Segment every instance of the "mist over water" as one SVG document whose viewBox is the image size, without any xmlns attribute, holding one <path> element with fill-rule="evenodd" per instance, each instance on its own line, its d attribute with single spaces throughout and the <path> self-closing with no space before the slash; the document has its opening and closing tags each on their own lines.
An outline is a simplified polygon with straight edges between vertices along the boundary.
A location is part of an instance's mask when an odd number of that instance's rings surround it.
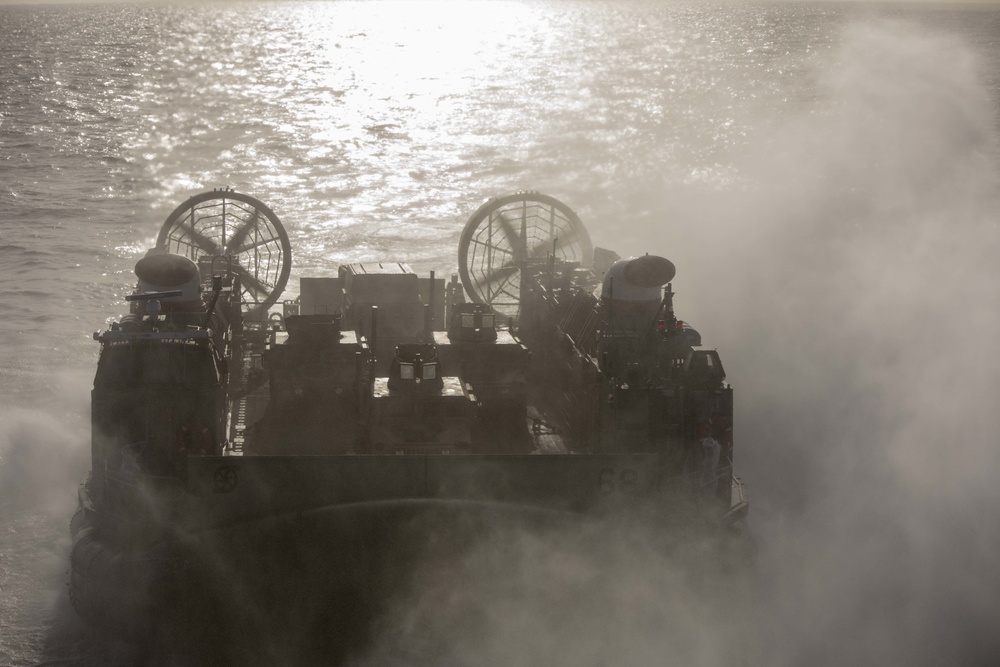
<svg viewBox="0 0 1000 667">
<path fill-rule="evenodd" d="M 72 618 L 65 587 L 65 577 L 70 543 L 67 522 L 75 507 L 76 488 L 89 470 L 89 425 L 76 410 L 87 409 L 87 393 L 77 377 L 65 373 L 58 378 L 60 389 L 54 405 L 37 408 L 0 406 L 0 594 L 0 665 L 32 664 L 25 660 L 55 635 L 60 636 L 63 649 L 79 639 L 82 624 Z M 39 625 L 38 618 L 47 618 L 47 623 Z"/>
<path fill-rule="evenodd" d="M 668 536 L 650 532 L 649 524 L 619 516 L 594 525 L 539 528 L 495 527 L 469 548 L 456 553 L 433 550 L 377 627 L 377 643 L 360 664 L 602 665 L 607 664 L 685 664 L 708 665 L 739 664 L 746 654 L 749 580 L 738 575 L 742 556 L 730 541 L 690 530 Z"/>
<path fill-rule="evenodd" d="M 899 22 L 849 27 L 823 81 L 830 108 L 784 127 L 770 144 L 744 162 L 747 188 L 719 205 L 711 234 L 727 243 L 714 245 L 725 268 L 702 282 L 698 293 L 718 307 L 706 327 L 739 375 L 738 419 L 742 469 L 758 489 L 752 523 L 759 547 L 761 664 L 993 664 L 1000 656 L 1000 644 L 991 627 L 1000 615 L 1000 526 L 994 516 L 1000 497 L 993 478 L 999 468 L 997 398 L 1000 385 L 996 355 L 989 344 L 1000 335 L 995 106 L 982 83 L 982 65 L 959 40 Z"/>
<path fill-rule="evenodd" d="M 203 47 L 238 22 L 217 6 L 205 17 L 171 9 L 158 47 L 130 44 L 128 18 L 138 12 L 148 41 L 162 16 L 136 7 L 121 15 L 120 40 L 96 40 L 112 61 L 95 107 L 66 71 L 87 61 L 65 55 L 73 29 L 51 38 L 60 51 L 58 66 L 31 81 L 51 98 L 69 95 L 73 113 L 101 114 L 99 138 L 92 118 L 47 134 L 61 160 L 52 193 L 20 172 L 2 199 L 3 211 L 30 211 L 23 225 L 34 224 L 44 201 L 68 190 L 77 152 L 86 159 L 87 188 L 105 192 L 98 217 L 62 218 L 50 233 L 71 238 L 49 267 L 59 268 L 105 216 L 100 252 L 87 252 L 114 266 L 109 278 L 60 273 L 39 295 L 47 319 L 31 329 L 16 325 L 33 366 L 4 351 L 7 406 L 0 417 L 0 662 L 35 664 L 39 655 L 78 664 L 114 664 L 73 622 L 62 589 L 74 488 L 89 466 L 89 389 L 94 351 L 79 341 L 113 312 L 114 285 L 127 285 L 130 260 L 173 206 L 194 190 L 233 182 L 271 205 L 291 229 L 298 267 L 400 254 L 436 269 L 453 262 L 453 238 L 480 199 L 508 190 L 538 187 L 577 208 L 597 241 L 623 253 L 658 252 L 678 263 L 678 312 L 719 349 L 737 395 L 737 471 L 749 484 L 752 529 L 759 551 L 753 580 L 720 585 L 710 576 L 718 545 L 695 535 L 684 552 L 661 550 L 662 535 L 623 525 L 519 531 L 501 527 L 457 552 L 432 551 L 376 627 L 376 644 L 356 659 L 361 664 L 734 664 L 733 652 L 745 646 L 749 664 L 995 664 L 1000 653 L 994 626 L 1000 615 L 1000 491 L 996 490 L 999 376 L 991 344 L 999 336 L 997 70 L 958 36 L 924 23 L 853 20 L 827 9 L 658 14 L 579 8 L 569 13 L 509 2 L 503 31 L 491 31 L 481 60 L 509 59 L 481 85 L 426 28 L 415 44 L 443 60 L 414 90 L 397 90 L 405 76 L 368 86 L 378 68 L 333 67 L 367 54 L 365 5 L 353 5 L 342 36 L 311 32 L 259 48 L 260 33 L 244 29 L 239 46 L 219 53 Z M 291 63 L 310 74 L 307 86 L 277 73 L 243 89 L 250 73 Z M 409 55 L 406 32 L 375 36 L 380 50 Z M 49 373 L 47 356 L 85 368 L 81 376 Z M 55 325 L 74 341 L 56 353 L 45 347 Z M 516 72 L 530 72 L 532 104 L 519 101 Z M 19 323 L 26 309 L 9 294 L 0 311 Z M 292 10 L 267 19 L 280 30 L 299 30 Z M 312 26 L 335 21 L 325 3 L 314 3 Z M 86 146 L 95 141 L 108 156 L 107 173 Z M 589 11 L 622 33 L 612 43 Z M 751 612 L 723 603 L 752 595 Z M 62 286 L 78 297 L 72 312 L 58 291 Z M 30 154 L 28 132 L 18 135 L 18 153 Z M 7 225 L 4 242 L 31 229 Z M 522 52 L 545 56 L 525 67 Z M 52 13 L 54 31 L 68 15 Z"/>
</svg>

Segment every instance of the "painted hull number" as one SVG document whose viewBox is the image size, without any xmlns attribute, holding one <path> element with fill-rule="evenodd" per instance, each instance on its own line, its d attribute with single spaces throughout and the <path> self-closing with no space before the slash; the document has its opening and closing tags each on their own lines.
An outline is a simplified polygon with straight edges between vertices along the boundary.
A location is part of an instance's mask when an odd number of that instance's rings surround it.
<svg viewBox="0 0 1000 667">
<path fill-rule="evenodd" d="M 238 470 L 235 466 L 225 465 L 216 469 L 213 478 L 214 489 L 215 493 L 229 493 L 233 491 L 237 485 L 238 481 Z"/>
<path fill-rule="evenodd" d="M 638 494 L 639 490 L 639 474 L 637 470 L 629 468 L 620 469 L 608 468 L 602 468 L 600 475 L 600 491 L 602 495 L 617 495 L 633 496 Z"/>
</svg>

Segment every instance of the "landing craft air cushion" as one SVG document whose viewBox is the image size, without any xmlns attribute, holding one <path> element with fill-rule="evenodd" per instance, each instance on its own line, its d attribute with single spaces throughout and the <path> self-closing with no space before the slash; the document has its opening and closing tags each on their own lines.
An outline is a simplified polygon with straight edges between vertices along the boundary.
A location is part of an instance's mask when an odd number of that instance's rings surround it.
<svg viewBox="0 0 1000 667">
<path fill-rule="evenodd" d="M 696 508 L 699 520 L 735 534 L 744 532 L 748 507 L 744 486 L 733 474 L 733 396 L 717 351 L 702 346 L 700 334 L 674 314 L 671 261 L 652 255 L 624 259 L 593 245 L 577 215 L 559 200 L 537 193 L 519 193 L 489 200 L 473 213 L 460 237 L 458 277 L 417 276 L 404 262 L 364 262 L 341 266 L 329 275 L 301 278 L 299 298 L 279 302 L 292 268 L 289 238 L 275 213 L 255 198 L 226 189 L 196 194 L 169 215 L 154 247 L 138 262 L 129 313 L 94 337 L 102 346 L 92 396 L 92 473 L 80 491 L 80 510 L 72 521 L 71 597 L 81 616 L 125 639 L 189 644 L 236 642 L 291 608 L 308 620 L 282 629 L 288 643 L 310 643 L 311 622 L 350 626 L 396 585 L 389 562 L 415 550 L 428 514 L 475 521 L 591 521 L 613 512 L 642 512 L 664 525 Z"/>
</svg>

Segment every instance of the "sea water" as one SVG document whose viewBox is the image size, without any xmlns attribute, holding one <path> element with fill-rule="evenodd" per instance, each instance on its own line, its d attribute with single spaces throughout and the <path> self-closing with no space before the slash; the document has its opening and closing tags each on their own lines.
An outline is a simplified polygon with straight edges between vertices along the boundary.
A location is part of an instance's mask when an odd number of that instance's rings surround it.
<svg viewBox="0 0 1000 667">
<path fill-rule="evenodd" d="M 756 603 L 746 655 L 750 664 L 987 664 L 1000 658 L 994 620 L 1000 617 L 997 418 L 998 191 L 1000 83 L 1000 11 L 991 8 L 836 4 L 713 4 L 632 0 L 502 0 L 459 2 L 320 1 L 0 7 L 0 665 L 130 665 L 132 649 L 104 640 L 76 619 L 67 599 L 68 528 L 77 486 L 89 469 L 89 393 L 98 349 L 90 334 L 122 311 L 135 263 L 172 209 L 193 193 L 226 185 L 264 200 L 288 229 L 295 258 L 286 298 L 295 296 L 298 276 L 329 275 L 340 262 L 387 259 L 447 275 L 457 270 L 457 241 L 466 218 L 488 197 L 528 188 L 557 196 L 577 211 L 597 244 L 625 255 L 655 252 L 676 262 L 676 310 L 720 350 L 737 397 L 736 468 L 749 485 L 758 550 Z M 729 664 L 728 630 L 702 613 L 651 555 L 558 553 L 532 541 L 512 585 L 437 593 L 400 603 L 365 663 L 442 664 Z M 688 614 L 683 636 L 663 630 Z"/>
</svg>

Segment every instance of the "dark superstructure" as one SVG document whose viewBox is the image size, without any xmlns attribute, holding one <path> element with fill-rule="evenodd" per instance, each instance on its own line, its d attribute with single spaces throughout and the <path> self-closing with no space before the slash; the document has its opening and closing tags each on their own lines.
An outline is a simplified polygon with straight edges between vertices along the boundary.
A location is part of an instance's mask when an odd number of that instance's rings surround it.
<svg viewBox="0 0 1000 667">
<path fill-rule="evenodd" d="M 587 520 L 614 511 L 648 512 L 653 521 L 692 511 L 721 530 L 743 531 L 748 506 L 742 484 L 733 474 L 733 395 L 717 351 L 701 346 L 701 335 L 674 314 L 672 262 L 652 255 L 624 259 L 592 245 L 578 217 L 560 201 L 532 192 L 491 199 L 472 215 L 460 239 L 459 277 L 418 276 L 405 263 L 369 262 L 341 266 L 328 275 L 302 278 L 298 300 L 278 302 L 291 268 L 291 244 L 275 213 L 252 197 L 224 189 L 194 196 L 170 215 L 154 248 L 138 263 L 129 314 L 95 337 L 102 347 L 93 392 L 93 466 L 73 522 L 71 594 L 80 615 L 127 638 L 219 642 L 263 622 L 247 609 L 305 609 L 305 617 L 346 618 L 394 585 L 386 555 L 400 556 L 419 536 L 420 515 L 437 512 L 491 522 L 498 516 L 538 520 Z M 308 623 L 283 630 L 293 644 L 308 636 Z"/>
</svg>

